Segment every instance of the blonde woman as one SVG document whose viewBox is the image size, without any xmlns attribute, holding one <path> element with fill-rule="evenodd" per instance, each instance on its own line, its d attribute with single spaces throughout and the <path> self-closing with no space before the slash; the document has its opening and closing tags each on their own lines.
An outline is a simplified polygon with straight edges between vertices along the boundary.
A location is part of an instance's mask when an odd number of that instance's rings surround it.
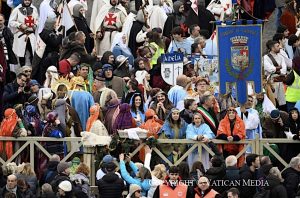
<svg viewBox="0 0 300 198">
<path fill-rule="evenodd" d="M 33 194 L 36 194 L 36 190 L 38 182 L 37 179 L 36 175 L 33 169 L 32 168 L 30 163 L 25 163 L 25 164 L 22 170 L 17 174 L 16 175 L 18 179 L 18 180 L 22 179 L 26 181 L 28 183 Z"/>
</svg>

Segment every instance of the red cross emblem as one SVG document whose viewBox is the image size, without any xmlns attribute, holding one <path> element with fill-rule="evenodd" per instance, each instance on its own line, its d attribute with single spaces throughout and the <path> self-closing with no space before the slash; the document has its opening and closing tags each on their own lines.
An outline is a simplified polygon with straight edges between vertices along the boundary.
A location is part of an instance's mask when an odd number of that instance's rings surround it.
<svg viewBox="0 0 300 198">
<path fill-rule="evenodd" d="M 109 13 L 107 14 L 109 15 L 105 16 L 105 22 L 107 22 L 107 25 L 114 25 L 116 22 L 116 18 L 118 17 L 114 16 L 114 13 Z"/>
<path fill-rule="evenodd" d="M 25 23 L 28 27 L 32 28 L 30 27 L 33 27 L 34 23 L 34 20 L 32 16 L 27 16 L 27 18 L 25 18 Z"/>
</svg>

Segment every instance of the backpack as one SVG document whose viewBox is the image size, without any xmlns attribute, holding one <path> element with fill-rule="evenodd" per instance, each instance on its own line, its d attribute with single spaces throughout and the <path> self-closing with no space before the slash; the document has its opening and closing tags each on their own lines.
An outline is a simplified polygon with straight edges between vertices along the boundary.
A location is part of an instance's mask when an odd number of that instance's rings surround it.
<svg viewBox="0 0 300 198">
<path fill-rule="evenodd" d="M 261 191 L 256 193 L 253 197 L 254 198 L 271 198 L 270 195 L 271 195 L 271 191 L 270 190 L 262 189 Z"/>
</svg>

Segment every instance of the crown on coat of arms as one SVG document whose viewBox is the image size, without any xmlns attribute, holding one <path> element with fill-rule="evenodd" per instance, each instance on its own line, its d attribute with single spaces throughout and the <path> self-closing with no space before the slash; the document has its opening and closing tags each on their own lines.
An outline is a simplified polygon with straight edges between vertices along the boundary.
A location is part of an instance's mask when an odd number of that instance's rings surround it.
<svg viewBox="0 0 300 198">
<path fill-rule="evenodd" d="M 233 45 L 235 46 L 239 46 L 243 45 L 242 46 L 247 44 L 248 40 L 248 37 L 244 36 L 237 36 L 233 37 L 230 39 Z"/>
</svg>

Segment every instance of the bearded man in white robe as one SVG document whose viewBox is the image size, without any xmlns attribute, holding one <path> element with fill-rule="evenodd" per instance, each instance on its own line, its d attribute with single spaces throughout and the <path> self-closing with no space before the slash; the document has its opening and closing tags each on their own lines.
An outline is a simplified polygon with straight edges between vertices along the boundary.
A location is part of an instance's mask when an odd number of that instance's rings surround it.
<svg viewBox="0 0 300 198">
<path fill-rule="evenodd" d="M 121 31 L 127 15 L 127 13 L 125 9 L 122 5 L 119 4 L 118 0 L 110 0 L 110 4 L 105 4 L 100 10 L 95 20 L 95 24 L 93 28 L 93 30 L 96 34 L 97 39 L 96 40 L 96 45 L 97 55 L 98 55 L 102 56 L 105 51 L 110 51 L 112 42 L 116 33 Z"/>
</svg>

